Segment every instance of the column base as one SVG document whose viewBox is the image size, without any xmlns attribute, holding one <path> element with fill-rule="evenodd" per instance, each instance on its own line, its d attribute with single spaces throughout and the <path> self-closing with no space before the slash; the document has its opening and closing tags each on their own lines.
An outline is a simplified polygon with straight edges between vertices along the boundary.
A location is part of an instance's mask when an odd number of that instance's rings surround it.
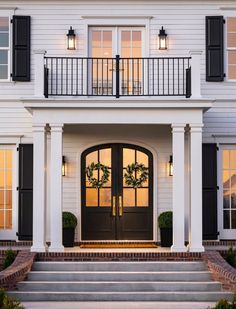
<svg viewBox="0 0 236 309">
<path fill-rule="evenodd" d="M 184 247 L 179 247 L 172 245 L 171 248 L 171 252 L 187 252 L 187 247 L 183 246 Z"/>
<path fill-rule="evenodd" d="M 31 246 L 30 251 L 33 252 L 46 252 L 46 246 L 41 246 L 43 247 L 37 246 Z"/>
<path fill-rule="evenodd" d="M 50 252 L 64 252 L 64 246 L 52 247 L 51 245 L 48 250 Z"/>
<path fill-rule="evenodd" d="M 202 246 L 196 247 L 192 246 L 194 247 L 188 246 L 189 253 L 190 252 L 205 252 L 205 248 Z"/>
</svg>

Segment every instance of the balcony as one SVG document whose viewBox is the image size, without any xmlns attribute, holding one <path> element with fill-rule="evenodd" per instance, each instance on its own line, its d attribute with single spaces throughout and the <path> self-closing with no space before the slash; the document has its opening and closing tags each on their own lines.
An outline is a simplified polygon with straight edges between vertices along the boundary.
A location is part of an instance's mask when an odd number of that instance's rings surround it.
<svg viewBox="0 0 236 309">
<path fill-rule="evenodd" d="M 152 58 L 122 58 L 118 55 L 114 58 L 96 58 L 70 57 L 44 57 L 44 91 L 45 97 L 52 96 L 103 96 L 120 98 L 118 97 L 145 96 L 151 97 L 160 96 L 180 96 L 191 97 L 191 92 L 190 57 L 172 57 L 168 58 L 164 57 Z"/>
</svg>

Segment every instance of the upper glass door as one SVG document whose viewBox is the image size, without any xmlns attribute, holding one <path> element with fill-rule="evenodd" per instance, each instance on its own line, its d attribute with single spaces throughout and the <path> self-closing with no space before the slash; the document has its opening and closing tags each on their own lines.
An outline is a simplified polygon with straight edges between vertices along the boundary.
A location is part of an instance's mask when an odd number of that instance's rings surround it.
<svg viewBox="0 0 236 309">
<path fill-rule="evenodd" d="M 144 78 L 142 73 L 143 69 L 143 64 L 142 62 L 144 41 L 143 38 L 143 28 L 137 27 L 90 27 L 90 37 L 89 56 L 93 59 L 90 59 L 90 63 L 92 91 L 92 95 L 111 95 L 116 93 L 115 83 L 114 81 L 116 77 L 117 67 L 116 56 L 118 55 L 122 58 L 119 61 L 120 95 L 137 95 L 142 93 L 143 83 Z"/>
</svg>

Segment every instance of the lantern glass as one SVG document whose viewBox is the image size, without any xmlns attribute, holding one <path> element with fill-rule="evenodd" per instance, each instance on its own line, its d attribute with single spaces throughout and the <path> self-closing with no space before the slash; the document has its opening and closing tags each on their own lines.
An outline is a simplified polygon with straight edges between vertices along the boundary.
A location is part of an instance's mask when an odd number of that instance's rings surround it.
<svg viewBox="0 0 236 309">
<path fill-rule="evenodd" d="M 166 50 L 167 48 L 167 35 L 163 27 L 162 27 L 160 31 L 158 37 L 159 35 L 159 49 L 162 50 Z"/>
<path fill-rule="evenodd" d="M 72 28 L 71 26 L 70 28 L 67 35 L 67 49 L 70 50 L 75 50 L 76 48 L 75 49 L 76 43 L 76 36 L 73 29 Z"/>
<path fill-rule="evenodd" d="M 66 172 L 67 166 L 65 156 L 63 156 L 62 159 L 62 176 L 66 176 Z"/>
<path fill-rule="evenodd" d="M 171 154 L 169 161 L 169 176 L 173 176 L 173 157 Z"/>
</svg>

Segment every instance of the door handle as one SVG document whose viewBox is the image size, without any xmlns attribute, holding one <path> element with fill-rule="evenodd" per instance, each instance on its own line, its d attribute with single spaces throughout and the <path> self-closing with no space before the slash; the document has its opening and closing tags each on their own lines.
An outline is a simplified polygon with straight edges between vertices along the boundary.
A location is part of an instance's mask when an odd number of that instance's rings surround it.
<svg viewBox="0 0 236 309">
<path fill-rule="evenodd" d="M 115 218 L 116 214 L 116 196 L 113 196 L 112 209 L 112 216 L 114 216 Z"/>
<path fill-rule="evenodd" d="M 122 196 L 119 196 L 119 216 L 121 217 L 123 214 L 123 201 Z"/>
</svg>

